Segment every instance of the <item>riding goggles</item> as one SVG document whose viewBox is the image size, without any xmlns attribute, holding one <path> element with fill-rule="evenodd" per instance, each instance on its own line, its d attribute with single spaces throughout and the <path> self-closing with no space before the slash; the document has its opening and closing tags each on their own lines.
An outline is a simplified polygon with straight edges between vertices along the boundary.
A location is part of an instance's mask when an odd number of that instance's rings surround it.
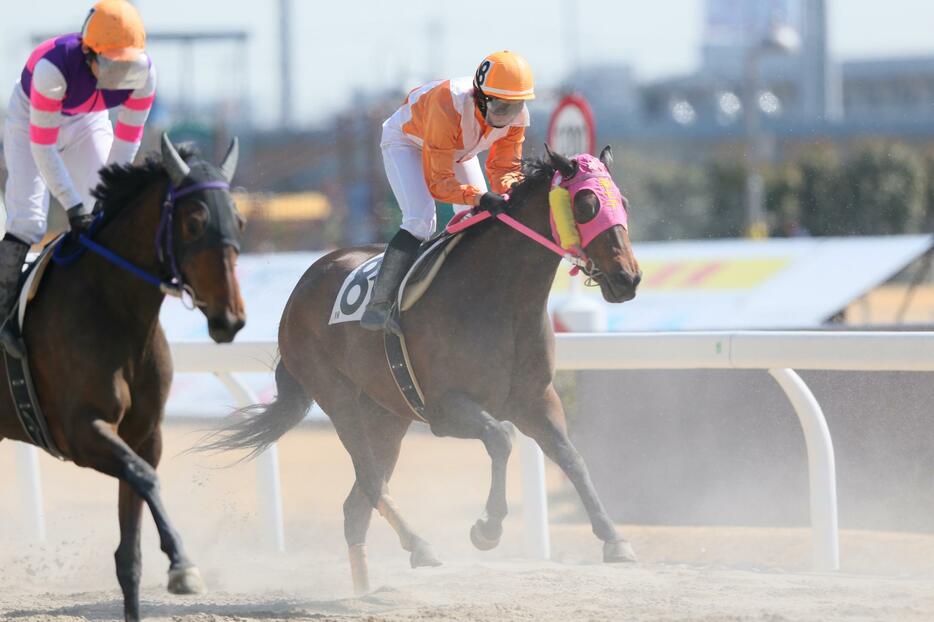
<svg viewBox="0 0 934 622">
<path fill-rule="evenodd" d="M 514 101 L 495 98 L 486 96 L 486 120 L 488 124 L 494 127 L 504 127 L 514 120 L 522 111 L 524 106 L 524 101 Z"/>
<path fill-rule="evenodd" d="M 99 53 L 96 58 L 98 65 L 98 76 L 97 80 L 98 88 L 105 90 L 135 90 L 144 86 L 148 79 L 150 68 L 150 61 L 146 53 L 141 53 L 138 57 L 132 60 L 115 60 Z"/>
</svg>

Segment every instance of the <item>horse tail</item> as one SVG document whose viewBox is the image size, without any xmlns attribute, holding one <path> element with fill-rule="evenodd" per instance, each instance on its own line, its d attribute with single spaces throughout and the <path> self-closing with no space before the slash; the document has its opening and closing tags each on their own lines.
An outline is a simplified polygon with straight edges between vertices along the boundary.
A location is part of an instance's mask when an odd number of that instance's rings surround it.
<svg viewBox="0 0 934 622">
<path fill-rule="evenodd" d="M 221 451 L 248 448 L 252 450 L 243 460 L 249 460 L 260 454 L 286 433 L 302 421 L 314 401 L 306 395 L 303 388 L 280 360 L 275 370 L 277 394 L 273 402 L 268 404 L 254 404 L 237 410 L 228 417 L 228 422 L 219 430 L 211 434 L 196 447 L 197 451 Z"/>
</svg>

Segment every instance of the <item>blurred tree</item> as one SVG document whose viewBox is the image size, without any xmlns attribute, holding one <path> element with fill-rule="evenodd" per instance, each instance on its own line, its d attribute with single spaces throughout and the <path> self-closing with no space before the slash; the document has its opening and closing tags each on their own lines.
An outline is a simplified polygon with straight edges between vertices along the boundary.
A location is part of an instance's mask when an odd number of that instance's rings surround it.
<svg viewBox="0 0 934 622">
<path fill-rule="evenodd" d="M 766 176 L 766 207 L 774 236 L 892 234 L 934 230 L 934 145 L 925 153 L 904 144 L 875 140 L 856 144 L 845 158 L 837 147 L 821 143 L 802 144 L 791 161 L 776 165 Z M 630 202 L 632 227 L 631 234 L 634 240 L 666 240 L 741 236 L 745 220 L 745 166 L 733 156 L 716 155 L 703 165 L 646 157 L 634 150 L 617 146 L 613 176 Z"/>
<path fill-rule="evenodd" d="M 770 225 L 770 235 L 774 237 L 797 237 L 810 235 L 810 231 L 802 224 L 800 200 L 801 186 L 801 177 L 799 169 L 792 165 L 782 165 L 774 168 L 766 178 L 766 209 Z"/>
<path fill-rule="evenodd" d="M 734 160 L 714 160 L 709 162 L 706 168 L 708 194 L 710 207 L 704 234 L 708 237 L 741 237 L 744 231 L 746 216 L 746 170 L 743 164 Z"/>
<path fill-rule="evenodd" d="M 841 233 L 852 235 L 890 234 L 916 232 L 920 229 L 923 213 L 924 174 L 918 155 L 905 145 L 873 141 L 860 144 L 855 151 L 847 160 L 841 170 L 838 199 L 839 203 L 844 209 L 841 222 L 835 224 Z"/>
<path fill-rule="evenodd" d="M 923 154 L 924 189 L 924 195 L 923 199 L 924 213 L 923 219 L 920 228 L 921 232 L 928 233 L 934 233 L 934 147 L 929 147 Z"/>
<path fill-rule="evenodd" d="M 695 238 L 703 235 L 706 223 L 708 207 L 705 176 L 702 167 L 640 157 L 622 147 L 614 148 L 616 162 L 613 167 L 614 179 L 629 202 L 631 227 L 630 234 L 633 240 L 666 240 Z"/>
<path fill-rule="evenodd" d="M 815 235 L 834 235 L 842 232 L 837 226 L 842 224 L 844 211 L 841 207 L 837 191 L 839 168 L 839 159 L 835 150 L 827 147 L 817 147 L 807 150 L 794 167 L 797 171 L 798 183 L 797 199 L 802 226 Z"/>
</svg>

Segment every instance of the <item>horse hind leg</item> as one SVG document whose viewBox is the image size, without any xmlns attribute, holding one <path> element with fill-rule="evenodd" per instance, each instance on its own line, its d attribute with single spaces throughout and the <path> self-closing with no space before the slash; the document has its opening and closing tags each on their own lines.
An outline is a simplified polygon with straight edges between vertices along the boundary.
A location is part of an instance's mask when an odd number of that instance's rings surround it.
<svg viewBox="0 0 934 622">
<path fill-rule="evenodd" d="M 355 592 L 359 594 L 370 590 L 366 560 L 365 540 L 373 509 L 377 509 L 397 533 L 404 550 L 410 552 L 410 563 L 413 568 L 441 565 L 429 543 L 415 533 L 402 516 L 389 493 L 387 483 L 394 469 L 399 453 L 402 439 L 410 423 L 382 409 L 362 394 L 354 408 L 341 409 L 338 413 L 332 408 L 328 412 L 343 444 L 350 454 L 355 470 L 356 480 L 344 504 L 345 536 L 348 547 Z"/>
<path fill-rule="evenodd" d="M 345 538 L 348 548 L 348 553 L 355 595 L 367 594 L 370 590 L 370 586 L 365 541 L 372 514 L 373 506 L 371 502 L 363 492 L 359 482 L 355 481 L 350 492 L 343 505 Z"/>
<path fill-rule="evenodd" d="M 471 541 L 478 550 L 489 550 L 497 546 L 502 536 L 502 524 L 508 512 L 506 497 L 506 471 L 512 445 L 508 428 L 465 394 L 454 392 L 445 396 L 440 407 L 428 416 L 431 429 L 435 435 L 461 438 L 478 439 L 482 441 L 491 459 L 491 483 L 484 516 L 477 520 L 470 530 Z"/>
</svg>

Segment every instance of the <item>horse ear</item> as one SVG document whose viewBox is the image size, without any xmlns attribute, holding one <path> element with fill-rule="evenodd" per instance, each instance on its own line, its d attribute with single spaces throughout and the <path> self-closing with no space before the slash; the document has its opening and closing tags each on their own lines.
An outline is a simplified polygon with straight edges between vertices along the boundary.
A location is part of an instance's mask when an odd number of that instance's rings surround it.
<svg viewBox="0 0 934 622">
<path fill-rule="evenodd" d="M 605 165 L 608 170 L 613 163 L 613 157 L 611 147 L 608 145 L 604 147 L 599 156 L 599 160 Z"/>
<path fill-rule="evenodd" d="M 190 172 L 190 167 L 179 154 L 169 138 L 167 132 L 163 132 L 161 140 L 161 151 L 163 163 L 169 176 L 171 182 L 176 188 L 181 185 Z"/>
<path fill-rule="evenodd" d="M 576 173 L 577 167 L 574 161 L 562 155 L 552 152 L 547 143 L 545 143 L 546 156 L 549 164 L 560 173 L 563 178 L 568 179 Z"/>
<path fill-rule="evenodd" d="M 229 182 L 231 182 L 236 170 L 239 154 L 239 147 L 238 138 L 234 137 L 226 154 L 223 161 L 220 166 L 220 171 L 224 177 Z"/>
</svg>

